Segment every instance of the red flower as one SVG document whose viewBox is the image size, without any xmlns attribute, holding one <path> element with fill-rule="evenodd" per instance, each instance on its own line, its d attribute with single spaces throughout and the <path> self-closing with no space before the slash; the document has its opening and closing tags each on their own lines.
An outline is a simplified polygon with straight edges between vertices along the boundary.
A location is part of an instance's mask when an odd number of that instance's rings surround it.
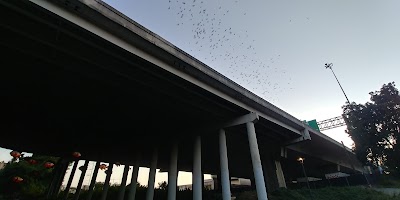
<svg viewBox="0 0 400 200">
<path fill-rule="evenodd" d="M 81 157 L 81 154 L 78 152 L 73 152 L 72 155 L 73 157 L 77 158 Z"/>
<path fill-rule="evenodd" d="M 12 178 L 13 182 L 18 183 L 22 182 L 23 180 L 24 179 L 18 176 L 16 176 Z"/>
<path fill-rule="evenodd" d="M 100 167 L 99 168 L 102 170 L 106 169 L 108 166 L 106 164 L 102 164 L 98 166 Z"/>
<path fill-rule="evenodd" d="M 50 162 L 46 162 L 45 164 L 44 162 L 44 167 L 49 169 L 50 168 L 54 167 L 54 163 Z"/>
<path fill-rule="evenodd" d="M 21 157 L 21 153 L 17 151 L 14 151 L 10 152 L 10 155 L 15 158 L 17 158 Z"/>
<path fill-rule="evenodd" d="M 37 164 L 37 160 L 33 159 L 29 159 L 28 162 L 28 163 L 33 164 L 31 165 Z"/>
</svg>

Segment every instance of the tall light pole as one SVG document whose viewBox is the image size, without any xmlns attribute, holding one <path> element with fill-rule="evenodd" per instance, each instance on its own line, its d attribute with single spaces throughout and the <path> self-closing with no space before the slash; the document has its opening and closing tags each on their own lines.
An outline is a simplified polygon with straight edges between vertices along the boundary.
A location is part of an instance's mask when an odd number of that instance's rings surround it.
<svg viewBox="0 0 400 200">
<path fill-rule="evenodd" d="M 347 100 L 348 105 L 350 102 L 341 85 L 334 72 L 332 68 L 333 64 L 331 63 L 325 63 L 325 67 L 326 69 L 330 69 L 332 72 L 334 76 L 337 81 L 337 82 L 339 85 L 344 95 Z"/>
<path fill-rule="evenodd" d="M 303 173 L 305 177 L 308 189 L 309 189 L 309 191 L 311 199 L 313 199 L 313 197 L 309 183 L 308 177 L 305 170 L 304 163 L 305 158 L 300 157 L 296 160 L 300 162 L 302 167 Z"/>
</svg>

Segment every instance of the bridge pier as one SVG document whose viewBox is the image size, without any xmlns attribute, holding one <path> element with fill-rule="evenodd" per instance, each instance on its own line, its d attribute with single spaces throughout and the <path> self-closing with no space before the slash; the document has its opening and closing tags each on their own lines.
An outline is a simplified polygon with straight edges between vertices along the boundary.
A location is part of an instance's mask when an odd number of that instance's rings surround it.
<svg viewBox="0 0 400 200">
<path fill-rule="evenodd" d="M 171 152 L 170 163 L 170 165 L 168 173 L 168 200 L 176 200 L 177 182 L 178 173 L 177 169 L 178 159 L 178 143 L 175 141 L 173 144 Z"/>
<path fill-rule="evenodd" d="M 109 163 L 109 166 L 107 170 L 107 174 L 103 187 L 102 194 L 100 200 L 106 200 L 108 191 L 110 185 L 109 184 L 111 177 L 114 163 Z"/>
<path fill-rule="evenodd" d="M 130 165 L 125 165 L 122 178 L 119 191 L 118 196 L 118 200 L 123 200 L 125 195 L 126 183 Z"/>
<path fill-rule="evenodd" d="M 74 163 L 73 167 L 71 171 L 70 176 L 67 183 L 66 187 L 64 191 L 65 192 L 63 200 L 64 199 L 66 200 L 67 199 L 69 194 L 69 190 L 70 188 L 75 174 L 79 160 L 75 160 Z"/>
<path fill-rule="evenodd" d="M 279 189 L 279 183 L 275 164 L 275 160 L 270 157 L 263 157 L 266 158 L 262 160 L 264 176 L 266 185 L 267 192 L 272 192 L 278 189 Z"/>
<path fill-rule="evenodd" d="M 193 147 L 194 147 L 193 154 L 193 165 L 192 180 L 193 196 L 193 200 L 202 200 L 202 184 L 203 186 L 202 179 L 201 160 L 201 138 L 200 136 L 196 136 L 195 139 Z"/>
<path fill-rule="evenodd" d="M 97 176 L 98 174 L 100 163 L 100 161 L 97 161 L 95 165 L 91 181 L 89 188 L 87 199 L 87 200 L 91 200 L 92 199 L 93 191 L 94 193 L 94 188 L 96 181 Z"/>
<path fill-rule="evenodd" d="M 231 198 L 231 193 L 230 189 L 231 183 L 229 174 L 228 159 L 227 151 L 226 138 L 225 130 L 224 129 L 220 129 L 219 134 L 219 144 L 220 154 L 221 180 L 222 194 L 223 200 L 230 200 Z"/>
<path fill-rule="evenodd" d="M 55 198 L 58 194 L 62 183 L 66 172 L 68 167 L 68 161 L 65 157 L 61 157 L 57 162 L 56 166 L 54 169 L 54 173 L 52 181 L 50 185 L 49 186 L 47 194 L 47 198 Z"/>
<path fill-rule="evenodd" d="M 282 169 L 281 162 L 279 160 L 275 160 L 276 172 L 277 177 L 278 181 L 279 188 L 287 188 L 285 179 L 283 170 Z"/>
<path fill-rule="evenodd" d="M 87 168 L 89 163 L 89 159 L 88 161 L 87 159 L 82 167 L 81 171 L 81 175 L 78 183 L 74 197 L 74 200 L 78 200 L 79 198 L 80 192 L 83 184 L 84 178 L 86 174 Z"/>
<path fill-rule="evenodd" d="M 140 154 L 137 154 L 135 165 L 133 167 L 132 175 L 131 180 L 130 191 L 128 196 L 128 200 L 135 200 L 136 192 L 137 179 L 138 175 L 140 159 Z"/>
<path fill-rule="evenodd" d="M 265 185 L 263 172 L 259 150 L 256 135 L 254 124 L 253 122 L 247 122 L 246 125 L 249 143 L 252 162 L 256 188 L 258 200 L 266 200 L 268 199 Z"/>
<path fill-rule="evenodd" d="M 146 196 L 146 200 L 153 200 L 154 194 L 155 177 L 156 173 L 157 162 L 158 156 L 158 151 L 156 147 L 153 151 L 152 159 L 151 161 L 149 174 L 148 185 Z"/>
</svg>

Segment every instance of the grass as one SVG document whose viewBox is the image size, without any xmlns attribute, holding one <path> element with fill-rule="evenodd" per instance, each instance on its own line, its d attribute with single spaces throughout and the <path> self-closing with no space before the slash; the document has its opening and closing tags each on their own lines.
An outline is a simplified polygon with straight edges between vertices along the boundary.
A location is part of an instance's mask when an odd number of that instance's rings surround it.
<svg viewBox="0 0 400 200">
<path fill-rule="evenodd" d="M 294 190 L 281 189 L 270 194 L 269 195 L 269 200 L 400 200 L 400 196 L 390 196 L 374 190 L 366 188 L 360 187 L 326 187 L 328 188 L 316 189 L 312 189 L 312 198 L 308 189 L 304 189 Z M 248 191 L 242 193 L 238 195 L 236 200 L 257 200 L 256 193 L 255 191 Z"/>
<path fill-rule="evenodd" d="M 400 188 L 400 180 L 397 178 L 396 178 L 389 176 L 383 176 L 379 178 L 378 182 L 377 187 L 390 188 Z"/>
<path fill-rule="evenodd" d="M 400 200 L 400 195 L 394 196 L 387 195 L 375 190 L 361 186 L 354 186 L 352 187 L 329 187 L 317 189 L 312 189 L 312 196 L 310 195 L 310 191 L 307 189 L 294 189 L 296 190 L 281 189 L 268 194 L 269 200 Z M 257 200 L 256 191 L 246 191 L 238 194 L 236 200 Z M 210 200 L 222 200 L 220 192 L 214 191 L 203 191 L 203 199 Z M 188 190 L 186 191 L 179 191 L 177 194 L 177 200 L 185 200 L 192 199 L 192 191 Z M 119 186 L 110 186 L 108 193 L 108 199 L 116 199 L 117 197 Z M 162 190 L 156 189 L 154 199 L 157 200 L 166 200 L 166 190 Z M 145 199 L 146 189 L 145 187 L 137 187 L 137 200 Z M 94 194 L 93 199 L 99 199 L 102 187 L 100 185 Z M 15 199 L 10 196 L 6 197 L 0 194 L 0 200 L 8 200 Z M 87 191 L 82 191 L 80 199 L 86 199 Z M 69 195 L 69 199 L 73 199 L 73 195 Z M 385 183 L 391 184 L 392 179 Z M 45 198 L 34 198 L 38 200 Z M 62 192 L 59 199 L 62 199 Z M 125 192 L 128 194 L 129 190 Z"/>
</svg>

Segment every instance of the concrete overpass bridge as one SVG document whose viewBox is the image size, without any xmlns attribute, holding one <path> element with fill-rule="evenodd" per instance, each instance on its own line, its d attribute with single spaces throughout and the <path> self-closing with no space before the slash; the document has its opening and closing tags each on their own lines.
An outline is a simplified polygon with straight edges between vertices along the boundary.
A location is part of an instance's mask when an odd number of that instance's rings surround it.
<svg viewBox="0 0 400 200">
<path fill-rule="evenodd" d="M 83 155 L 80 159 L 113 163 L 119 162 L 126 165 L 150 167 L 149 186 L 154 185 L 154 175 L 156 167 L 169 172 L 169 199 L 175 199 L 177 171 L 193 171 L 193 200 L 201 199 L 202 174 L 218 174 L 221 180 L 224 199 L 230 199 L 229 176 L 249 178 L 255 183 L 259 199 L 267 199 L 267 191 L 286 186 L 284 181 L 301 176 L 300 166 L 296 160 L 298 156 L 307 157 L 305 164 L 311 176 L 319 177 L 340 165 L 346 172 L 361 171 L 361 166 L 349 149 L 345 151 L 341 144 L 304 124 L 299 120 L 242 87 L 106 4 L 97 0 L 27 0 L 15 1 L 1 0 L 0 4 L 1 60 L 0 76 L 1 86 L 1 111 L 0 130 L 3 136 L 0 141 L 0 146 L 11 149 L 61 157 L 54 180 L 49 191 L 50 196 L 57 194 L 71 152 L 78 151 Z M 107 197 L 107 185 L 104 189 L 102 200 Z M 149 189 L 147 198 L 152 200 L 152 189 Z"/>
</svg>

